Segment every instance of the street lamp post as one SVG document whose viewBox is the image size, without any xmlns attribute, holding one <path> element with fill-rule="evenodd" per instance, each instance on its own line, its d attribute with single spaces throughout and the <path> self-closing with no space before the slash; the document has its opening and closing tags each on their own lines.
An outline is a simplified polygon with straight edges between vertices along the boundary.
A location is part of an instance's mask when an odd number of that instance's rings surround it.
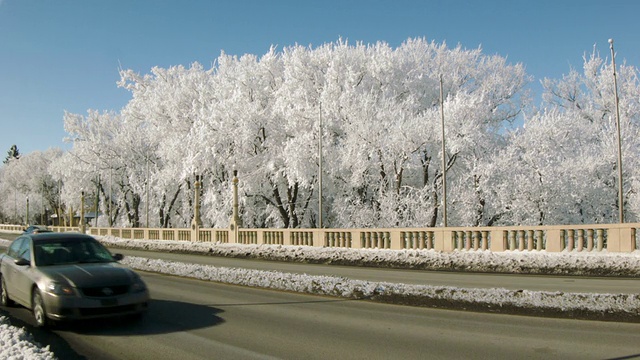
<svg viewBox="0 0 640 360">
<path fill-rule="evenodd" d="M 44 207 L 45 209 L 44 202 L 44 192 L 45 184 L 43 180 L 42 184 L 42 188 L 41 205 L 41 210 L 42 208 L 41 215 L 40 223 L 45 226 L 44 221 Z"/>
<path fill-rule="evenodd" d="M 617 156 L 618 178 L 618 193 L 619 215 L 619 222 L 624 224 L 623 193 L 622 163 L 621 144 L 621 129 L 620 124 L 619 101 L 617 86 L 617 81 L 615 61 L 615 56 L 613 43 L 613 39 L 609 39 L 610 48 L 611 52 L 614 84 L 614 90 L 616 113 L 617 142 Z"/>
<path fill-rule="evenodd" d="M 99 199 L 100 181 L 100 176 L 99 172 L 97 176 L 96 189 L 96 195 L 94 207 L 95 225 L 97 228 L 98 226 L 98 219 L 99 205 L 100 197 Z"/>
<path fill-rule="evenodd" d="M 85 203 L 85 195 L 84 190 L 81 190 L 81 198 L 80 213 L 79 228 L 81 233 L 85 233 L 86 232 L 85 227 L 85 218 L 84 220 L 85 215 L 84 211 Z"/>
<path fill-rule="evenodd" d="M 28 226 L 29 224 L 29 196 L 27 196 L 26 199 L 26 214 L 25 225 Z"/>
</svg>

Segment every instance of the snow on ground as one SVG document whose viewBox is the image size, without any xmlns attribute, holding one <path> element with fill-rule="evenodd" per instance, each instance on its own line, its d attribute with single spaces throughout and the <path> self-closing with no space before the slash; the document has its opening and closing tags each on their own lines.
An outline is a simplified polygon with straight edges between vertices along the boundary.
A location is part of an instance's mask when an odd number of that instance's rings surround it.
<svg viewBox="0 0 640 360">
<path fill-rule="evenodd" d="M 588 319 L 640 322 L 640 294 L 605 294 L 550 292 L 521 290 L 462 288 L 365 281 L 332 276 L 317 276 L 271 271 L 219 267 L 137 257 L 128 257 L 120 262 L 135 269 L 187 277 L 222 283 L 327 296 L 420 306 L 450 308 L 478 311 Z M 430 250 L 409 250 L 318 248 L 303 246 L 221 244 L 177 241 L 126 240 L 112 237 L 98 237 L 101 242 L 110 247 L 263 259 L 313 263 L 422 269 L 487 272 L 640 277 L 640 252 L 628 253 L 589 253 L 567 252 L 559 253 L 511 251 L 500 253 L 485 251 L 458 251 L 443 253 Z M 53 358 L 46 348 L 42 349 L 28 342 L 29 337 L 23 330 L 11 326 L 0 316 L 0 344 L 3 351 L 15 351 L 0 358 L 28 359 Z M 7 341 L 3 338 L 26 338 L 23 342 Z M 31 354 L 30 350 L 34 356 L 16 357 L 10 354 Z M 0 240 L 5 246 L 8 242 Z"/>
<path fill-rule="evenodd" d="M 10 325 L 9 319 L 5 316 L 0 316 L 0 358 L 10 360 L 28 360 L 35 359 L 52 360 L 56 358 L 53 353 L 49 351 L 49 347 L 42 347 L 37 343 L 33 341 L 32 336 L 23 329 Z"/>
</svg>

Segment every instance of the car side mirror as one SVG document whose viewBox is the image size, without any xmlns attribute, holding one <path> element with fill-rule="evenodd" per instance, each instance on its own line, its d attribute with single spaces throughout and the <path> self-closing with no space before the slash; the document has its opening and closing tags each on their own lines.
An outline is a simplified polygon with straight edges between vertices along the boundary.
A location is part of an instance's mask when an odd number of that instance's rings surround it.
<svg viewBox="0 0 640 360">
<path fill-rule="evenodd" d="M 122 254 L 118 253 L 116 254 L 114 254 L 113 257 L 115 261 L 120 261 L 125 257 Z"/>
<path fill-rule="evenodd" d="M 30 261 L 26 259 L 22 258 L 15 260 L 15 264 L 19 266 L 25 266 L 30 265 Z"/>
</svg>

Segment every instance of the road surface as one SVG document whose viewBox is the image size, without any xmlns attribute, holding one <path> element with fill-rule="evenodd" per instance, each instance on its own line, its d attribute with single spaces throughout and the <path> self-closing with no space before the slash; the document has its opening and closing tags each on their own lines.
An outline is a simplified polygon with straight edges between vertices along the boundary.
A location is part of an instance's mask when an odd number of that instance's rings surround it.
<svg viewBox="0 0 640 360">
<path fill-rule="evenodd" d="M 499 359 L 529 358 L 595 359 L 640 357 L 640 324 L 584 321 L 488 314 L 410 307 L 279 292 L 219 284 L 156 274 L 142 273 L 150 288 L 153 300 L 148 316 L 138 323 L 115 322 L 67 325 L 53 331 L 33 329 L 30 311 L 20 308 L 8 308 L 14 325 L 23 326 L 42 344 L 51 344 L 51 350 L 61 359 L 339 359 L 450 359 L 454 358 Z"/>
</svg>

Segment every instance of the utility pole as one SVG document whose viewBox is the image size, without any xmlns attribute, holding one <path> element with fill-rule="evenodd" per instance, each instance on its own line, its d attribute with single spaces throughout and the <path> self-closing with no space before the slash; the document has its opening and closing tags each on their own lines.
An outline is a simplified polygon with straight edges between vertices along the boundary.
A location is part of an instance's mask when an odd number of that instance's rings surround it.
<svg viewBox="0 0 640 360">
<path fill-rule="evenodd" d="M 442 159 L 442 171 L 443 203 L 443 226 L 447 227 L 447 191 L 446 184 L 447 186 L 446 177 L 446 168 L 445 135 L 444 109 L 443 90 L 443 78 L 441 73 L 440 78 L 440 99 L 441 121 Z"/>
<path fill-rule="evenodd" d="M 624 224 L 624 213 L 623 184 L 623 180 L 621 144 L 621 131 L 619 107 L 619 100 L 617 87 L 617 81 L 615 61 L 615 56 L 613 43 L 613 39 L 609 39 L 608 41 L 610 45 L 611 54 L 612 58 L 613 76 L 614 82 L 614 90 L 616 113 L 617 142 L 617 156 L 618 178 L 618 193 L 619 215 L 619 222 Z"/>
<path fill-rule="evenodd" d="M 242 221 L 239 216 L 238 190 L 238 183 L 239 181 L 237 176 L 239 171 L 233 169 L 233 180 L 232 178 L 233 196 L 232 219 L 231 218 L 230 228 L 234 237 L 234 243 L 238 243 L 238 236 L 239 228 L 243 226 Z"/>
<path fill-rule="evenodd" d="M 112 220 L 112 204 L 113 200 L 112 187 L 112 174 L 113 170 L 111 166 L 110 166 L 109 187 L 109 191 L 108 212 L 108 222 L 110 229 L 113 225 Z"/>
<path fill-rule="evenodd" d="M 320 101 L 319 116 L 319 136 L 318 134 L 319 142 L 318 146 L 319 168 L 319 178 L 318 187 L 319 185 L 318 194 L 318 228 L 323 228 L 323 212 L 322 199 L 323 187 L 322 183 L 323 175 L 323 160 L 322 147 L 323 143 L 322 138 L 323 138 L 322 115 L 322 104 Z"/>
<path fill-rule="evenodd" d="M 149 229 L 149 160 L 148 155 L 147 153 L 146 164 L 146 169 L 145 190 L 145 205 L 146 219 L 146 223 L 145 227 Z"/>
</svg>

